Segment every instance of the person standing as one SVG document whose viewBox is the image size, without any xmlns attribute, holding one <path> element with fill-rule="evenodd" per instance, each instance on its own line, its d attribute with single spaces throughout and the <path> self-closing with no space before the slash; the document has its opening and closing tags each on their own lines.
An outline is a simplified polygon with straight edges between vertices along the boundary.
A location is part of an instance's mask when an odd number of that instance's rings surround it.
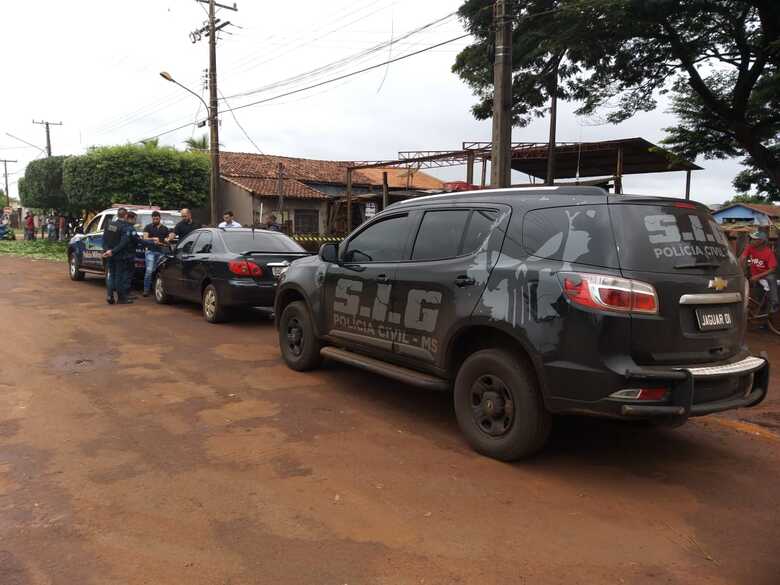
<svg viewBox="0 0 780 585">
<path fill-rule="evenodd" d="M 756 231 L 750 234 L 750 243 L 743 252 L 740 258 L 741 265 L 749 265 L 751 288 L 759 284 L 761 280 L 765 280 L 769 287 L 770 312 L 775 312 L 779 309 L 777 278 L 775 272 L 778 265 L 774 252 L 768 245 L 768 235 L 762 231 Z"/>
<path fill-rule="evenodd" d="M 276 216 L 270 212 L 266 217 L 264 225 L 266 229 L 272 231 L 281 232 L 281 227 L 276 221 Z"/>
<path fill-rule="evenodd" d="M 24 239 L 29 241 L 35 239 L 35 223 L 34 218 L 31 212 L 27 211 L 25 218 L 25 235 Z"/>
<path fill-rule="evenodd" d="M 104 250 L 103 257 L 105 261 L 107 296 L 107 300 L 108 304 L 115 304 L 115 294 L 118 290 L 118 282 L 119 276 L 117 270 L 116 253 L 127 246 L 127 240 L 128 236 L 125 232 L 124 228 L 127 212 L 126 208 L 118 208 L 116 217 L 104 228 L 102 241 Z"/>
<path fill-rule="evenodd" d="M 198 224 L 193 223 L 191 211 L 187 208 L 183 208 L 180 213 L 182 218 L 176 225 L 172 233 L 168 236 L 170 241 L 177 237 L 179 241 L 200 227 Z"/>
<path fill-rule="evenodd" d="M 163 250 L 161 246 L 166 240 L 170 233 L 170 229 L 161 222 L 161 215 L 159 211 L 152 211 L 152 222 L 145 226 L 143 236 L 147 246 L 145 253 L 145 269 L 143 289 L 143 297 L 148 296 L 151 290 L 152 278 L 159 262 L 163 255 Z"/>
<path fill-rule="evenodd" d="M 223 222 L 219 223 L 218 228 L 240 228 L 242 227 L 240 223 L 234 220 L 234 216 L 233 212 L 228 210 L 223 215 Z"/>
</svg>

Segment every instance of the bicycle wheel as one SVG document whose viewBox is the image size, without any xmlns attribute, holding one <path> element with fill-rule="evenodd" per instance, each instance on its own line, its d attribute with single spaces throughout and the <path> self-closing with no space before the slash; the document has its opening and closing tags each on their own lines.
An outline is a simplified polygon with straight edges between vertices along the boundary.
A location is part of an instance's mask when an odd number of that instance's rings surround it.
<svg viewBox="0 0 780 585">
<path fill-rule="evenodd" d="M 780 310 L 775 312 L 770 312 L 766 319 L 768 327 L 775 335 L 780 335 Z"/>
</svg>

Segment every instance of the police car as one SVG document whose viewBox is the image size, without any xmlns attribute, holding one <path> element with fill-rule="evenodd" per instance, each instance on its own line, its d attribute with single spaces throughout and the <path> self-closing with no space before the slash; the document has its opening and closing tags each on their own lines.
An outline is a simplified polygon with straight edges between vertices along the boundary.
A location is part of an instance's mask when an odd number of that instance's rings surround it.
<svg viewBox="0 0 780 585">
<path fill-rule="evenodd" d="M 745 345 L 747 283 L 724 235 L 703 205 L 678 199 L 611 195 L 596 187 L 547 187 L 530 189 L 492 190 L 415 198 L 391 206 L 348 236 L 340 245 L 324 244 L 318 255 L 294 261 L 280 279 L 275 305 L 281 354 L 290 368 L 301 371 L 315 368 L 323 357 L 387 376 L 398 381 L 430 389 L 452 389 L 456 417 L 466 439 L 478 452 L 503 460 L 519 459 L 540 449 L 547 439 L 553 414 L 584 414 L 655 422 L 674 427 L 692 417 L 759 404 L 767 394 L 770 367 L 765 355 L 754 356 Z"/>
<path fill-rule="evenodd" d="M 69 241 L 67 253 L 70 278 L 75 281 L 83 280 L 86 273 L 105 276 L 105 262 L 102 256 L 104 252 L 103 243 L 103 231 L 115 217 L 118 208 L 123 207 L 137 213 L 136 222 L 134 226 L 140 237 L 145 226 L 152 222 L 151 215 L 153 211 L 159 211 L 161 215 L 161 223 L 172 230 L 181 219 L 179 211 L 164 211 L 156 207 L 125 205 L 118 204 L 99 213 L 85 226 L 82 233 L 77 234 Z M 143 248 L 139 247 L 136 252 L 135 265 L 135 278 L 142 278 L 145 265 Z"/>
</svg>

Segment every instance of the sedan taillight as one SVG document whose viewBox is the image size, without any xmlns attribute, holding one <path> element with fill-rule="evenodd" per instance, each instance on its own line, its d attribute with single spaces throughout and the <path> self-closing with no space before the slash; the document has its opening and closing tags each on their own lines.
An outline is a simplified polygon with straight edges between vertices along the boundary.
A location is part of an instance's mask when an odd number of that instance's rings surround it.
<svg viewBox="0 0 780 585">
<path fill-rule="evenodd" d="M 249 276 L 257 278 L 262 277 L 263 273 L 262 268 L 253 262 L 242 260 L 233 260 L 228 262 L 228 267 L 231 272 L 239 276 Z"/>
<path fill-rule="evenodd" d="M 658 314 L 658 298 L 655 290 L 652 285 L 639 281 L 606 275 L 583 273 L 562 272 L 558 274 L 564 293 L 572 304 L 592 309 L 629 313 L 650 314 Z"/>
</svg>

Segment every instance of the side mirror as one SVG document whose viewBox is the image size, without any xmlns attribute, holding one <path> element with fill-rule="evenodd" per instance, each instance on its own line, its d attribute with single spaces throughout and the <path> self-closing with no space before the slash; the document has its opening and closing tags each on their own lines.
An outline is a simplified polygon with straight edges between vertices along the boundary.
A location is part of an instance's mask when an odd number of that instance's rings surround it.
<svg viewBox="0 0 780 585">
<path fill-rule="evenodd" d="M 332 263 L 338 263 L 338 248 L 337 244 L 333 243 L 324 243 L 320 248 L 319 253 L 319 257 L 323 262 Z"/>
</svg>

